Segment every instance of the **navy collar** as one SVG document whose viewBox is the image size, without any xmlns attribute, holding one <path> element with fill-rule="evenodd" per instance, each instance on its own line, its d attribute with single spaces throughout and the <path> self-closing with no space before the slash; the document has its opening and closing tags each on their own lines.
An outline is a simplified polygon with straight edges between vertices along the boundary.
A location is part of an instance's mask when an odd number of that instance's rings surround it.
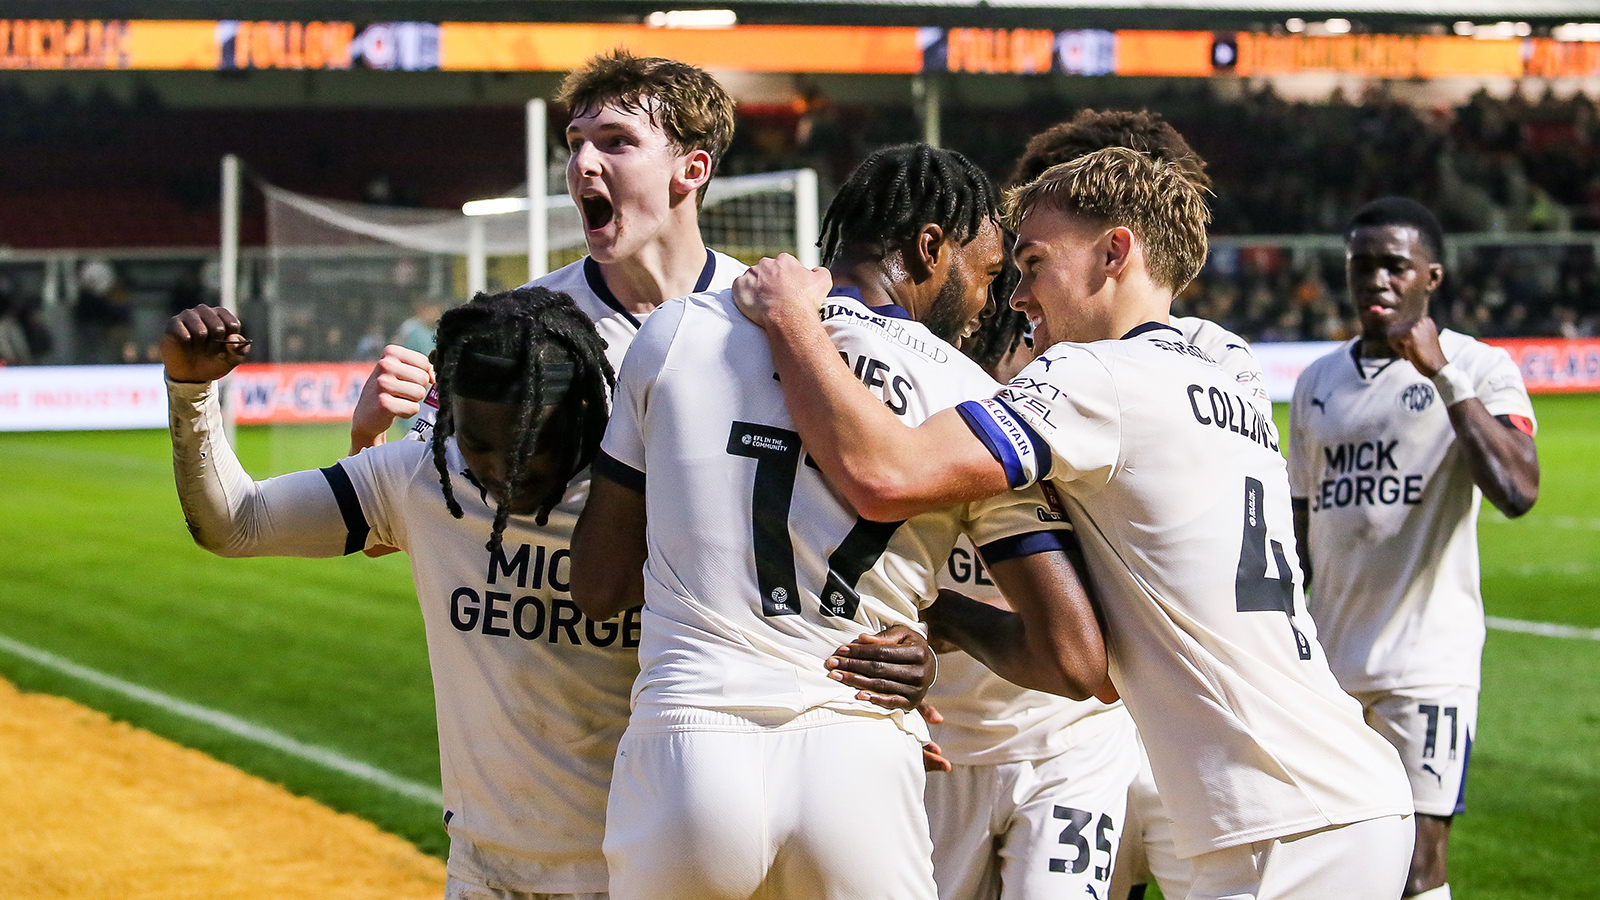
<svg viewBox="0 0 1600 900">
<path fill-rule="evenodd" d="M 640 327 L 640 322 L 633 313 L 624 308 L 604 280 L 599 264 L 591 257 L 585 256 L 583 271 L 589 287 L 606 306 L 624 316 L 627 321 L 636 328 Z M 716 271 L 716 259 L 712 250 L 707 247 L 705 264 L 691 293 L 699 293 L 708 290 Z"/>
<path fill-rule="evenodd" d="M 1166 329 L 1182 335 L 1179 330 L 1169 324 L 1165 324 L 1151 321 L 1153 322 L 1146 322 L 1130 330 L 1119 339 L 1124 340 L 1128 340 L 1156 330 Z"/>
<path fill-rule="evenodd" d="M 870 311 L 883 317 L 911 320 L 912 318 L 908 311 L 896 304 L 885 304 L 885 305 L 867 307 Z M 849 297 L 865 305 L 864 298 L 861 292 L 858 288 L 850 286 L 836 286 L 830 291 L 829 296 L 842 296 Z"/>
<path fill-rule="evenodd" d="M 1358 375 L 1363 381 L 1376 377 L 1386 370 L 1390 365 L 1399 359 L 1399 357 L 1377 358 L 1367 358 L 1362 356 L 1361 352 L 1362 340 L 1361 336 L 1357 336 L 1352 343 L 1350 354 Z M 1369 376 L 1366 367 L 1367 363 L 1376 366 Z"/>
</svg>

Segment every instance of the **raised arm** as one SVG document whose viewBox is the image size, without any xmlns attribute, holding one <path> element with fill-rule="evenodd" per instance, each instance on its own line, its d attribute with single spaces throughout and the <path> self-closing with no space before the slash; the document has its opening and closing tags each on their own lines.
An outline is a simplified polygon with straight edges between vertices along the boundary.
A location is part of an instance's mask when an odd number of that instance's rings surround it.
<svg viewBox="0 0 1600 900">
<path fill-rule="evenodd" d="M 216 381 L 244 360 L 250 343 L 241 336 L 238 320 L 226 310 L 198 306 L 170 319 L 160 347 L 167 374 L 174 471 L 180 502 L 191 533 L 198 545 L 221 556 L 282 556 L 327 557 L 348 553 L 349 534 L 332 479 L 342 477 L 342 469 L 332 477 L 318 471 L 299 472 L 256 483 L 243 469 L 225 437 Z M 347 477 L 342 484 L 356 502 Z"/>
<path fill-rule="evenodd" d="M 1019 686 L 1083 700 L 1105 691 L 1108 663 L 1102 633 L 1089 593 L 1068 553 L 1056 550 L 996 562 L 988 571 L 1015 612 L 1008 612 L 948 590 L 940 590 L 939 599 L 923 613 L 933 636 L 951 641 L 1007 680 Z"/>
<path fill-rule="evenodd" d="M 1447 361 L 1439 344 L 1437 328 L 1431 318 L 1425 317 L 1413 323 L 1398 323 L 1388 332 L 1391 346 L 1437 386 L 1458 440 L 1466 456 L 1475 483 L 1491 503 L 1509 518 L 1519 517 L 1530 510 L 1538 497 L 1540 470 L 1533 436 L 1519 429 L 1511 417 L 1493 417 L 1479 398 L 1470 377 Z"/>
<path fill-rule="evenodd" d="M 400 345 L 391 344 L 385 347 L 383 354 L 366 380 L 352 416 L 350 454 L 384 443 L 389 429 L 397 419 L 416 416 L 434 380 L 433 367 L 427 355 Z"/>
<path fill-rule="evenodd" d="M 1009 487 L 1005 470 L 954 410 L 940 412 L 916 428 L 907 427 L 855 379 L 841 359 L 818 318 L 817 309 L 832 283 L 825 270 L 808 270 L 787 253 L 777 259 L 764 259 L 734 282 L 734 298 L 746 316 L 766 331 L 786 402 L 808 452 L 856 510 L 865 518 L 880 521 L 900 520 L 925 511 L 998 494 Z"/>
</svg>

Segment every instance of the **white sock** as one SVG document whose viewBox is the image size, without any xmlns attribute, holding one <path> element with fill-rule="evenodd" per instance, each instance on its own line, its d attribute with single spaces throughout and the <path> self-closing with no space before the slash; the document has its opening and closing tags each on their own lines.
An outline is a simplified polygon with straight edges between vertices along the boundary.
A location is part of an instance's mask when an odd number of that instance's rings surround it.
<svg viewBox="0 0 1600 900">
<path fill-rule="evenodd" d="M 1408 900 L 1451 900 L 1451 895 L 1448 883 L 1429 890 L 1412 896 Z"/>
</svg>

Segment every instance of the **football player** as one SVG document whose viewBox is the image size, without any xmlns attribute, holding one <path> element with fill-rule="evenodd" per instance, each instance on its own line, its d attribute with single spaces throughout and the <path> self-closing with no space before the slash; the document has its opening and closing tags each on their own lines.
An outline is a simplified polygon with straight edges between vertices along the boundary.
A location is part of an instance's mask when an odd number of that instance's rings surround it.
<svg viewBox="0 0 1600 900">
<path fill-rule="evenodd" d="M 567 595 L 573 569 L 566 541 L 583 501 L 586 470 L 604 430 L 612 376 L 595 326 L 570 298 L 539 287 L 479 297 L 442 315 L 438 333 L 440 417 L 430 441 L 401 441 L 364 451 L 331 467 L 255 482 L 244 472 L 223 436 L 215 382 L 242 361 L 248 348 L 228 311 L 199 306 L 171 320 L 163 340 L 178 491 L 188 525 L 202 547 L 224 556 L 338 556 L 380 543 L 408 551 L 423 616 L 436 695 L 446 827 L 450 837 L 446 898 L 468 900 L 604 896 L 607 877 L 601 851 L 604 807 L 616 744 L 627 721 L 629 690 L 637 673 L 639 609 L 601 620 L 586 619 Z M 871 665 L 880 697 L 913 706 L 932 670 L 901 664 L 901 644 L 891 636 L 865 642 L 831 663 L 840 670 Z"/>
<path fill-rule="evenodd" d="M 1179 168 L 1125 148 L 1107 148 L 1054 167 L 1012 196 L 1010 213 L 1018 233 L 1015 257 L 1023 276 L 1012 303 L 1028 314 L 1041 355 L 992 399 L 964 403 L 912 429 L 884 411 L 839 364 L 816 317 L 828 280 L 788 259 L 764 261 L 743 277 L 740 307 L 766 330 L 796 429 L 834 485 L 865 517 L 893 519 L 1047 480 L 1064 497 L 1104 609 L 1112 678 L 1145 740 L 1155 781 L 1173 822 L 1177 853 L 1194 861 L 1189 898 L 1391 898 L 1401 891 L 1412 842 L 1410 793 L 1397 755 L 1366 723 L 1330 673 L 1305 610 L 1294 555 L 1287 474 L 1274 426 L 1221 367 L 1168 324 L 1172 299 L 1198 271 L 1205 255 L 1207 211 L 1201 193 Z"/>
<path fill-rule="evenodd" d="M 1453 816 L 1464 812 L 1467 768 L 1476 730 L 1480 666 L 1485 630 L 1478 574 L 1477 521 L 1483 496 L 1509 518 L 1525 514 L 1537 499 L 1539 478 L 1533 410 L 1517 366 L 1505 351 L 1438 327 L 1428 315 L 1429 301 L 1444 277 L 1442 229 L 1430 210 L 1410 199 L 1389 196 L 1364 205 L 1350 221 L 1345 235 L 1348 287 L 1363 333 L 1308 367 L 1298 379 L 1291 406 L 1290 471 L 1297 541 L 1310 590 L 1309 606 L 1337 680 L 1362 704 L 1367 721 L 1397 748 L 1409 774 L 1416 811 L 1416 842 L 1405 894 L 1448 900 L 1446 847 Z"/>
<path fill-rule="evenodd" d="M 894 623 L 913 625 L 924 606 L 943 633 L 1013 680 L 1082 698 L 1104 684 L 1103 651 L 1092 608 L 1070 562 L 1068 525 L 1040 489 L 903 517 L 861 518 L 811 465 L 790 421 L 765 342 L 726 291 L 683 297 L 660 308 L 642 330 L 627 355 L 591 498 L 574 538 L 574 597 L 592 616 L 645 598 L 640 678 L 613 782 L 605 847 L 615 898 L 933 898 L 934 893 L 917 742 L 925 736 L 916 718 L 893 716 L 866 704 L 849 680 L 818 677 L 814 664 L 852 636 Z M 996 384 L 947 342 L 972 327 L 1001 263 L 1001 231 L 987 178 L 962 156 L 921 144 L 875 151 L 839 190 L 823 221 L 823 242 L 832 288 L 819 322 L 831 350 L 890 417 L 915 422 L 963 400 L 992 393 Z M 938 599 L 935 576 L 961 532 L 971 536 L 1020 613 L 1014 616 L 951 594 Z"/>
</svg>

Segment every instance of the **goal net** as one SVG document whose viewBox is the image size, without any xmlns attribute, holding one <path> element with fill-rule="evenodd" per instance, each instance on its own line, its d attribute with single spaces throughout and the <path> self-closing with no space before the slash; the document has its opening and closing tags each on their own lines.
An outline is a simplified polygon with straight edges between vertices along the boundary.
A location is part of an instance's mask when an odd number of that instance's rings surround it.
<svg viewBox="0 0 1600 900">
<path fill-rule="evenodd" d="M 267 204 L 269 266 L 258 300 L 240 311 L 265 329 L 267 339 L 258 358 L 279 362 L 372 360 L 418 310 L 432 316 L 431 306 L 454 306 L 478 290 L 502 290 L 528 281 L 528 230 L 525 198 L 506 198 L 500 213 L 470 216 L 454 211 L 408 209 L 315 198 L 263 183 Z M 701 207 L 701 230 L 707 245 L 748 262 L 787 251 L 815 266 L 817 226 L 816 179 L 810 170 L 715 178 Z M 567 195 L 544 197 L 548 226 L 548 271 L 571 262 L 585 254 L 580 213 Z"/>
<path fill-rule="evenodd" d="M 422 351 L 432 348 L 432 327 L 443 310 L 463 302 L 477 290 L 503 290 L 528 281 L 529 223 L 526 198 L 502 198 L 488 206 L 508 211 L 472 217 L 456 211 L 397 208 L 312 197 L 260 183 L 267 203 L 267 253 L 255 290 L 241 290 L 240 316 L 255 343 L 251 363 L 230 378 L 230 415 L 240 424 L 324 423 L 323 430 L 270 427 L 268 443 L 275 470 L 294 466 L 296 449 L 313 441 L 321 453 L 343 453 L 341 441 L 367 373 L 386 343 L 401 343 Z M 816 179 L 809 169 L 713 180 L 700 215 L 706 244 L 747 261 L 788 251 L 815 266 L 817 227 Z M 565 194 L 543 198 L 547 221 L 547 271 L 573 261 L 585 254 L 581 218 Z"/>
</svg>

